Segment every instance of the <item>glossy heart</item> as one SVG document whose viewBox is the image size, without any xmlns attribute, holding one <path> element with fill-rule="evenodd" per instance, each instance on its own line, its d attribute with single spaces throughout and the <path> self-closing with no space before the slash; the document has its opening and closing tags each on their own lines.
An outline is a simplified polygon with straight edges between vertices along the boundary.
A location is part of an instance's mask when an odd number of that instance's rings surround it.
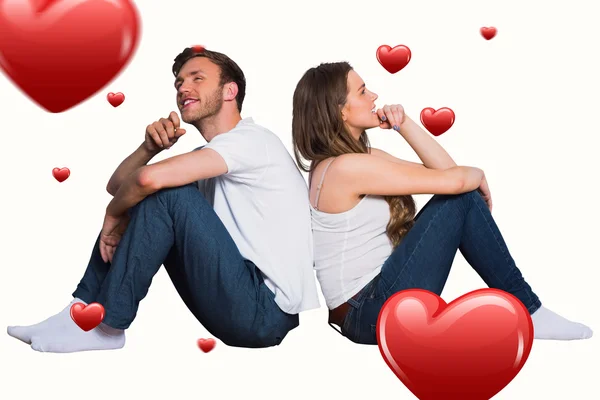
<svg viewBox="0 0 600 400">
<path fill-rule="evenodd" d="M 396 46 L 393 48 L 387 45 L 381 45 L 377 50 L 377 58 L 380 64 L 389 72 L 393 74 L 403 69 L 409 62 L 411 58 L 411 51 L 407 46 L 401 45 Z"/>
<path fill-rule="evenodd" d="M 107 96 L 108 101 L 113 107 L 117 107 L 123 103 L 125 99 L 125 97 L 123 93 L 119 92 L 115 94 L 115 93 L 110 92 Z"/>
<path fill-rule="evenodd" d="M 429 132 L 435 136 L 438 136 L 446 132 L 453 124 L 455 120 L 455 113 L 449 108 L 444 107 L 436 111 L 434 108 L 426 108 L 421 111 L 420 118 L 423 125 Z"/>
<path fill-rule="evenodd" d="M 497 30 L 495 27 L 482 27 L 480 30 L 481 35 L 487 40 L 489 40 L 496 36 Z"/>
<path fill-rule="evenodd" d="M 197 342 L 198 347 L 205 353 L 207 353 L 213 350 L 216 345 L 216 340 L 212 338 L 207 339 L 201 338 L 200 337 Z"/>
<path fill-rule="evenodd" d="M 62 168 L 55 168 L 51 171 L 54 177 L 58 182 L 62 182 L 66 180 L 70 175 L 70 171 L 69 168 L 64 167 Z"/>
<path fill-rule="evenodd" d="M 70 313 L 71 317 L 76 324 L 83 330 L 87 332 L 98 326 L 104 318 L 105 312 L 104 307 L 98 303 L 91 303 L 86 306 L 82 303 L 75 303 L 71 306 Z"/>
<path fill-rule="evenodd" d="M 516 297 L 497 289 L 483 289 L 470 292 L 447 304 L 438 296 L 426 290 L 414 289 L 399 292 L 386 301 L 380 313 L 377 324 L 377 337 L 380 351 L 386 363 L 411 392 L 420 400 L 489 400 L 506 386 L 518 373 L 524 365 L 531 351 L 533 340 L 533 324 L 527 309 Z"/>
</svg>

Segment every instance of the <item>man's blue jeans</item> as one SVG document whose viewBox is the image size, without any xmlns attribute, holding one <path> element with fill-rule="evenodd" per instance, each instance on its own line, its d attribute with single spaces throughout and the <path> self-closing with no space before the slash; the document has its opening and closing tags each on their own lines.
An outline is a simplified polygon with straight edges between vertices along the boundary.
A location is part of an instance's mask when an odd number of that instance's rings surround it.
<svg viewBox="0 0 600 400">
<path fill-rule="evenodd" d="M 476 190 L 458 195 L 434 195 L 415 218 L 416 222 L 382 267 L 381 273 L 376 277 L 348 302 L 351 306 L 344 320 L 341 333 L 352 341 L 361 344 L 377 344 L 376 335 L 376 325 L 379 313 L 386 300 L 399 291 L 415 288 L 424 289 L 440 295 L 445 285 L 456 253 L 459 249 L 466 260 L 480 276 L 489 287 L 503 290 L 517 297 L 525 306 L 531 314 L 541 306 L 541 302 L 524 279 L 510 254 L 506 244 L 485 202 Z"/>
<path fill-rule="evenodd" d="M 178 292 L 189 309 L 206 329 L 214 336 L 231 346 L 255 348 L 278 345 L 288 332 L 299 325 L 298 315 L 285 314 L 275 303 L 273 293 L 265 284 L 258 268 L 250 260 L 245 260 L 217 214 L 194 184 L 181 187 L 165 189 L 150 195 L 130 210 L 130 222 L 114 254 L 112 263 L 106 263 L 102 260 L 99 249 L 99 237 L 95 245 L 86 271 L 73 295 L 88 303 L 97 302 L 104 306 L 106 314 L 103 322 L 113 328 L 124 329 L 128 328 L 136 315 L 140 301 L 146 296 L 154 276 L 163 263 Z"/>
</svg>

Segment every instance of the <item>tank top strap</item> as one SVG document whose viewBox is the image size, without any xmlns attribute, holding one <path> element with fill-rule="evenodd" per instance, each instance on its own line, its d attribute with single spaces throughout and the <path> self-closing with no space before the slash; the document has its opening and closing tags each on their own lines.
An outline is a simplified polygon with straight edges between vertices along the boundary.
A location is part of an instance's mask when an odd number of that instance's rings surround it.
<svg viewBox="0 0 600 400">
<path fill-rule="evenodd" d="M 314 208 L 318 210 L 318 205 L 320 193 L 325 176 L 327 170 L 331 164 L 335 159 L 335 156 L 333 159 L 328 162 L 324 169 L 319 183 L 317 187 L 317 191 L 315 200 L 315 204 Z"/>
</svg>

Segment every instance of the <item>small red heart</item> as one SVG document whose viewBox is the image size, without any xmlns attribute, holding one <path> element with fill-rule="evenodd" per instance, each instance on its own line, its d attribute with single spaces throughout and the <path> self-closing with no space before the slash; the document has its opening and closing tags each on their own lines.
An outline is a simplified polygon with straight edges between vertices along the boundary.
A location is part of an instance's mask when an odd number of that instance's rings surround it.
<svg viewBox="0 0 600 400">
<path fill-rule="evenodd" d="M 52 173 L 55 178 L 58 182 L 62 182 L 66 180 L 70 175 L 70 171 L 69 168 L 63 167 L 65 168 L 53 168 Z"/>
<path fill-rule="evenodd" d="M 452 109 L 444 107 L 436 111 L 435 109 L 428 107 L 430 108 L 425 108 L 421 111 L 420 118 L 422 123 L 429 132 L 435 136 L 438 136 L 446 132 L 453 124 L 455 120 L 455 115 Z"/>
<path fill-rule="evenodd" d="M 196 45 L 192 47 L 192 48 L 195 53 L 201 53 L 205 51 L 205 47 L 201 45 Z"/>
<path fill-rule="evenodd" d="M 482 36 L 487 40 L 489 40 L 496 36 L 497 30 L 495 27 L 482 27 L 480 30 Z"/>
<path fill-rule="evenodd" d="M 104 318 L 105 312 L 104 307 L 98 303 L 91 303 L 86 306 L 82 303 L 75 303 L 71 306 L 70 313 L 71 317 L 76 324 L 83 330 L 87 332 L 98 326 Z"/>
<path fill-rule="evenodd" d="M 55 113 L 62 112 L 89 98 L 117 76 L 131 59 L 137 46 L 140 32 L 138 12 L 131 0 L 44 0 L 26 1 L 0 0 L 0 67 L 15 84 L 19 88 L 34 101 L 48 111 Z"/>
<path fill-rule="evenodd" d="M 380 351 L 387 365 L 411 392 L 420 400 L 487 400 L 493 397 L 512 381 L 524 365 L 531 351 L 533 340 L 533 324 L 527 309 L 517 298 L 503 291 L 494 289 L 481 289 L 465 294 L 447 305 L 439 296 L 426 290 L 412 289 L 397 293 L 387 300 L 379 315 L 377 323 L 377 338 Z"/>
<path fill-rule="evenodd" d="M 392 49 L 389 45 L 381 45 L 377 50 L 377 58 L 380 64 L 389 72 L 393 74 L 399 71 L 405 67 L 409 62 L 411 58 L 411 51 L 407 46 L 401 45 L 396 46 Z"/>
<path fill-rule="evenodd" d="M 123 103 L 125 99 L 125 97 L 123 93 L 119 92 L 115 94 L 115 93 L 110 92 L 109 94 L 108 92 L 107 98 L 108 102 L 114 107 L 117 107 Z"/>
<path fill-rule="evenodd" d="M 200 338 L 197 342 L 198 347 L 205 353 L 207 353 L 214 349 L 216 345 L 216 343 L 215 339 L 211 338 L 207 339 Z"/>
</svg>

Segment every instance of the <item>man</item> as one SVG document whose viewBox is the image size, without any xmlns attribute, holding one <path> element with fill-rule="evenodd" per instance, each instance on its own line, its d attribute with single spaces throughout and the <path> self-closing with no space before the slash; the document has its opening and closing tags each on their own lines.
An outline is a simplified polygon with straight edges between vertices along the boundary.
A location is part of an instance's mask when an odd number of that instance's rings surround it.
<svg viewBox="0 0 600 400">
<path fill-rule="evenodd" d="M 8 327 L 8 334 L 30 344 L 33 349 L 46 352 L 68 352 L 122 348 L 125 342 L 124 332 L 135 318 L 139 303 L 146 295 L 153 277 L 163 264 L 186 305 L 209 332 L 231 346 L 258 348 L 278 345 L 288 332 L 299 325 L 298 312 L 319 307 L 312 265 L 312 243 L 307 186 L 290 155 L 278 137 L 249 118 L 242 119 L 240 115 L 245 94 L 245 77 L 239 66 L 225 55 L 217 52 L 187 48 L 175 60 L 173 67 L 178 106 L 183 121 L 196 127 L 208 143 L 202 148 L 149 165 L 145 165 L 163 149 L 170 148 L 184 132 L 175 112 L 147 127 L 145 142 L 118 167 L 106 188 L 114 197 L 107 208 L 103 228 L 94 248 L 87 270 L 73 295 L 74 299 L 62 312 L 36 325 L 24 327 Z M 70 318 L 70 305 L 80 301 L 85 303 L 98 302 L 106 308 L 104 322 L 90 332 L 83 332 Z"/>
</svg>

